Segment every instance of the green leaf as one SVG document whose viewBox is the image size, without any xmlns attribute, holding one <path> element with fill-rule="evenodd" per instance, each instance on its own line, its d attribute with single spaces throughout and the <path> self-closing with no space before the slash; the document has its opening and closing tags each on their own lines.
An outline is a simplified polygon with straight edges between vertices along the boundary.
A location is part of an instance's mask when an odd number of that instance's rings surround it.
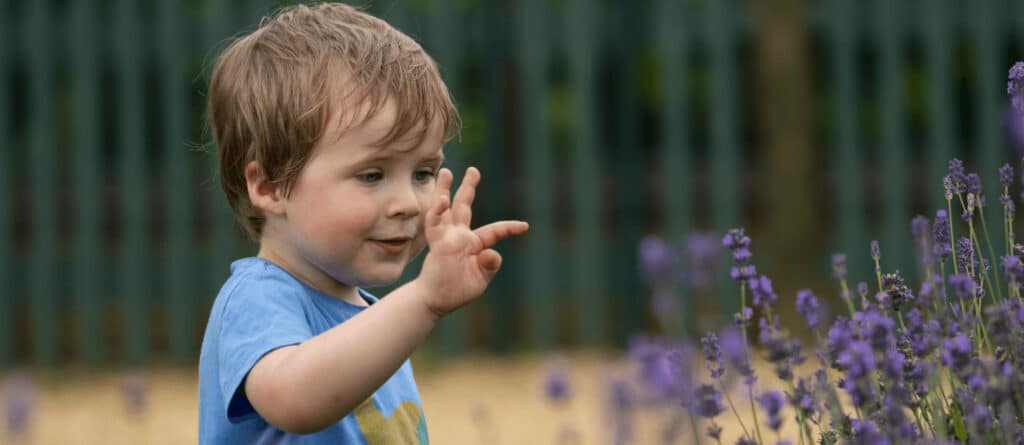
<svg viewBox="0 0 1024 445">
<path fill-rule="evenodd" d="M 960 407 L 956 403 L 952 407 L 951 412 L 953 427 L 956 436 L 958 440 L 962 441 L 966 440 L 966 432 Z"/>
</svg>

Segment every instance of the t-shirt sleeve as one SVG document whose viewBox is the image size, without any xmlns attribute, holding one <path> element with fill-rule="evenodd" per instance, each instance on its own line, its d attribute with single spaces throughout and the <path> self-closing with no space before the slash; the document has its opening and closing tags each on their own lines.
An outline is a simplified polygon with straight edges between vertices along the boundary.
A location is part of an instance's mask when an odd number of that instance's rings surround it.
<svg viewBox="0 0 1024 445">
<path fill-rule="evenodd" d="M 229 420 L 233 423 L 257 414 L 245 394 L 242 384 L 248 373 L 259 359 L 273 350 L 281 347 L 300 343 L 312 337 L 311 330 L 303 308 L 301 291 L 273 277 L 261 277 L 241 281 L 229 296 L 223 310 L 219 350 L 220 385 L 226 404 L 224 408 Z"/>
</svg>

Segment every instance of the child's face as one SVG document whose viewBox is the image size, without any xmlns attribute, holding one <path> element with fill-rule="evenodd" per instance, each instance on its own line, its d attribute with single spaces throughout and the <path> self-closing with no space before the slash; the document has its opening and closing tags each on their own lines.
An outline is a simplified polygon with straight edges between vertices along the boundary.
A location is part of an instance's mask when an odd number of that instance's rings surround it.
<svg viewBox="0 0 1024 445">
<path fill-rule="evenodd" d="M 390 101 L 376 116 L 338 136 L 339 126 L 337 117 L 333 118 L 293 186 L 285 204 L 284 241 L 293 249 L 291 261 L 300 261 L 302 268 L 323 273 L 344 285 L 367 287 L 387 284 L 397 280 L 405 267 L 424 247 L 424 215 L 433 194 L 436 173 L 442 161 L 442 128 L 434 124 L 418 146 L 412 134 L 384 147 L 372 145 L 392 128 L 396 110 Z"/>
</svg>

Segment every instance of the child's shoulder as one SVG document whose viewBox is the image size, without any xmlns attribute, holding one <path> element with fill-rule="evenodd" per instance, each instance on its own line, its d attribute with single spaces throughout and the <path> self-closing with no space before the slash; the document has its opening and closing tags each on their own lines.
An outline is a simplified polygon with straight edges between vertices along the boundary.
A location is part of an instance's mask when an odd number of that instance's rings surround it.
<svg viewBox="0 0 1024 445">
<path fill-rule="evenodd" d="M 231 274 L 220 290 L 216 300 L 222 300 L 222 304 L 244 304 L 273 295 L 277 299 L 290 295 L 298 296 L 304 294 L 302 283 L 283 269 L 268 260 L 256 257 L 248 257 L 234 261 L 230 266 Z"/>
</svg>

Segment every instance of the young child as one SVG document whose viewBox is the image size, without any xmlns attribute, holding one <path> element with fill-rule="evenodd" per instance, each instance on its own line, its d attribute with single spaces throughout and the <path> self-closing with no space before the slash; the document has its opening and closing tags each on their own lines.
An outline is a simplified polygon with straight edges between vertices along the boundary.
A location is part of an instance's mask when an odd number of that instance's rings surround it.
<svg viewBox="0 0 1024 445">
<path fill-rule="evenodd" d="M 481 173 L 470 167 L 454 197 L 450 197 L 451 172 L 442 168 L 442 144 L 458 131 L 458 115 L 433 60 L 411 39 L 380 20 L 340 3 L 286 8 L 226 48 L 216 63 L 209 89 L 209 115 L 220 156 L 222 186 L 236 217 L 260 246 L 257 257 L 241 259 L 231 264 L 231 275 L 216 298 L 205 333 L 200 360 L 199 443 L 204 444 L 403 444 L 428 442 L 424 416 L 408 359 L 441 317 L 479 297 L 501 265 L 501 256 L 491 248 L 501 239 L 527 232 L 526 222 L 505 220 L 471 230 L 471 206 Z M 419 276 L 380 300 L 363 289 L 395 282 L 409 262 L 429 245 Z"/>
</svg>

